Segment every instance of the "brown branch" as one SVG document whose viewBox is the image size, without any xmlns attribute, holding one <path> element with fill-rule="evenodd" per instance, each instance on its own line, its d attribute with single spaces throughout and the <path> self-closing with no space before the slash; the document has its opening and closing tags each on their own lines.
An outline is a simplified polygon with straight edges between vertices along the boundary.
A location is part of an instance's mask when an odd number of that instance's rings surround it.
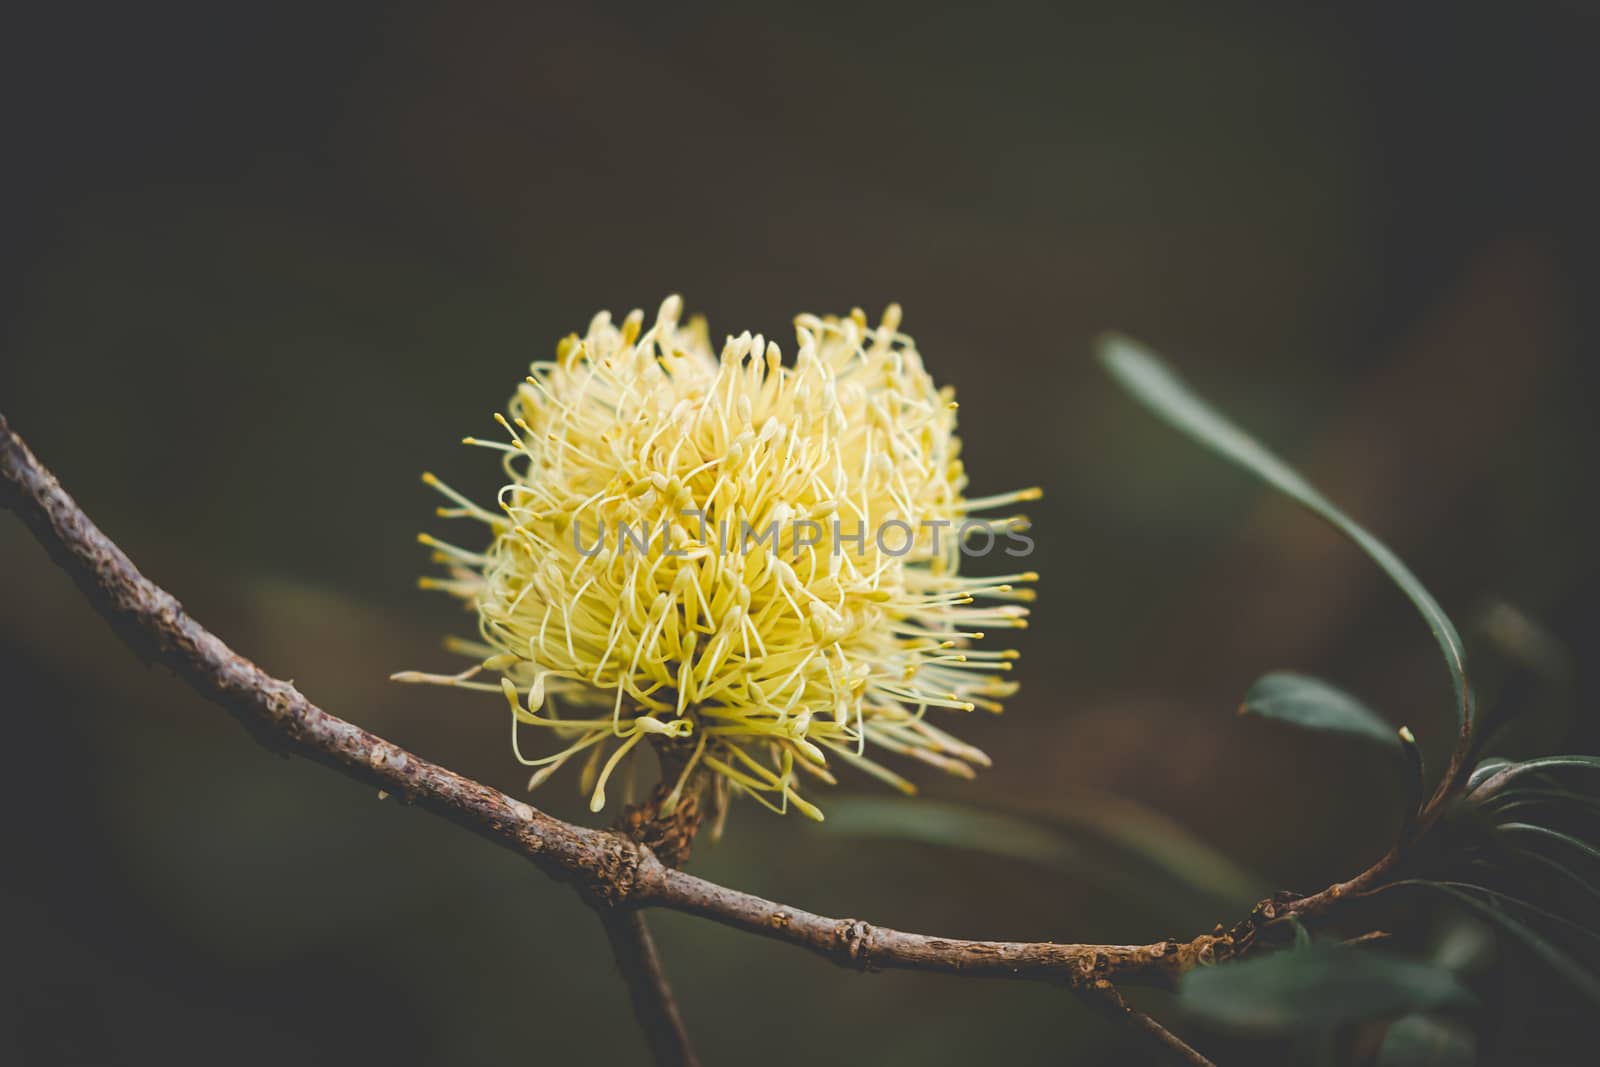
<svg viewBox="0 0 1600 1067">
<path fill-rule="evenodd" d="M 657 1067 L 697 1067 L 698 1060 L 642 911 L 595 904 L 595 910 L 605 930 L 618 968 L 627 986 L 635 1018 L 646 1039 Z M 666 743 L 657 744 L 663 777 L 645 803 L 626 806 L 613 830 L 648 849 L 668 868 L 678 868 L 687 860 L 701 821 L 697 791 L 689 790 L 669 814 L 661 814 L 685 766 L 679 753 Z"/>
<path fill-rule="evenodd" d="M 828 918 L 722 886 L 667 866 L 646 846 L 618 833 L 588 829 L 552 817 L 527 804 L 418 756 L 316 706 L 287 682 L 273 678 L 190 617 L 176 598 L 145 578 L 117 545 L 96 527 L 0 415 L 0 502 L 16 513 L 130 647 L 146 661 L 164 663 L 202 696 L 229 710 L 258 740 L 272 750 L 304 756 L 429 811 L 529 859 L 548 876 L 571 885 L 606 917 L 614 950 L 643 967 L 624 966 L 638 1006 L 641 980 L 650 982 L 656 1003 L 644 1009 L 671 1022 L 670 1033 L 681 1036 L 681 1027 L 643 926 L 622 916 L 645 905 L 666 907 L 810 950 L 839 965 L 863 971 L 901 969 L 1049 981 L 1095 996 L 1104 981 L 1170 987 L 1179 975 L 1196 965 L 1230 958 L 1251 946 L 1257 924 L 1287 914 L 1318 915 L 1339 899 L 1372 887 L 1395 861 L 1393 852 L 1357 878 L 1301 900 L 1266 902 L 1234 929 L 1142 946 L 973 941 L 903 932 L 853 919 Z M 1147 1031 L 1155 1022 L 1139 1015 L 1134 1023 Z M 693 1059 L 685 1043 L 679 1050 L 688 1063 Z"/>
<path fill-rule="evenodd" d="M 642 913 L 635 909 L 614 909 L 601 904 L 595 907 L 608 938 L 615 959 L 628 988 L 635 1015 L 658 1067 L 698 1067 L 698 1062 Z"/>
<path fill-rule="evenodd" d="M 664 865 L 651 850 L 620 834 L 581 827 L 550 816 L 521 801 L 422 758 L 316 706 L 289 683 L 270 676 L 190 617 L 176 598 L 144 577 L 118 546 L 99 530 L 0 415 L 0 503 L 14 510 L 129 646 L 146 661 L 166 664 L 202 696 L 225 707 L 267 748 L 304 756 L 443 817 L 525 857 L 552 878 L 573 885 L 585 899 L 613 907 L 664 906 L 809 949 L 841 965 L 866 970 L 893 968 L 1036 979 L 1075 985 L 1102 976 L 1166 985 L 1183 971 L 1222 952 L 1231 935 L 1204 935 L 1189 942 L 1166 941 L 1144 946 L 1075 945 L 955 940 L 874 927 L 858 920 L 823 917 L 710 882 Z"/>
<path fill-rule="evenodd" d="M 1216 1067 L 1215 1063 L 1200 1053 L 1147 1014 L 1131 1007 L 1109 981 L 1102 979 L 1091 984 L 1090 992 L 1107 1014 L 1130 1025 L 1137 1031 L 1149 1038 L 1170 1061 L 1196 1067 Z"/>
<path fill-rule="evenodd" d="M 1187 969 L 1231 955 L 1236 939 L 1233 933 L 1202 935 L 1189 942 L 1165 941 L 1139 946 L 978 941 L 937 937 L 874 926 L 860 920 L 825 917 L 728 888 L 681 871 L 663 869 L 638 890 L 641 902 L 704 917 L 746 932 L 803 947 L 840 966 L 863 971 L 898 969 L 942 972 L 969 976 L 1043 980 L 1079 987 L 1099 977 L 1115 975 L 1119 981 L 1168 987 Z"/>
</svg>

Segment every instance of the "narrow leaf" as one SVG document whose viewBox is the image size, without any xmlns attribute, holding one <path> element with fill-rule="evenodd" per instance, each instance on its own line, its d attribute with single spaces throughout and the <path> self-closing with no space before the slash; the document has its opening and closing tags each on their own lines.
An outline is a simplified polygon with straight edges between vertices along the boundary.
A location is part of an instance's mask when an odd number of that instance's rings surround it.
<svg viewBox="0 0 1600 1067">
<path fill-rule="evenodd" d="M 1401 746 L 1396 730 L 1374 712 L 1348 693 L 1317 679 L 1288 672 L 1276 672 L 1262 677 L 1250 687 L 1239 710 L 1241 714 L 1251 714 L 1292 723 L 1303 728 L 1349 734 L 1397 750 Z"/>
<path fill-rule="evenodd" d="M 1600 891 L 1582 875 L 1568 866 L 1540 852 L 1525 848 L 1514 849 L 1516 855 L 1553 872 L 1569 884 L 1578 889 L 1597 902 L 1600 902 Z"/>
<path fill-rule="evenodd" d="M 1416 880 L 1402 880 L 1390 886 L 1421 886 L 1425 887 L 1442 886 L 1481 897 L 1486 906 L 1502 910 L 1512 908 L 1541 922 L 1548 923 L 1578 938 L 1586 939 L 1600 949 L 1600 932 L 1520 898 L 1496 891 L 1476 884 L 1450 881 Z"/>
<path fill-rule="evenodd" d="M 947 847 L 964 848 L 1073 873 L 1081 869 L 1085 857 L 1068 839 L 1051 829 L 1014 816 L 959 805 L 934 802 L 899 803 L 888 797 L 843 797 L 830 804 L 829 832 L 836 834 L 896 838 Z"/>
<path fill-rule="evenodd" d="M 1540 807 L 1558 811 L 1600 813 L 1600 797 L 1554 788 L 1545 789 L 1529 787 L 1509 789 L 1495 794 L 1486 800 L 1484 810 L 1496 816 L 1501 816 L 1519 809 Z"/>
<path fill-rule="evenodd" d="M 1503 833 L 1509 833 L 1515 835 L 1525 835 L 1530 838 L 1538 838 L 1550 843 L 1558 843 L 1590 860 L 1600 860 L 1600 850 L 1573 835 L 1536 824 L 1520 822 L 1507 822 L 1499 825 L 1498 829 Z"/>
<path fill-rule="evenodd" d="M 1503 757 L 1492 757 L 1483 760 L 1472 769 L 1466 781 L 1465 790 L 1469 792 L 1500 771 L 1513 765 L 1513 761 Z"/>
<path fill-rule="evenodd" d="M 1191 1015 L 1224 1027 L 1255 1032 L 1286 1032 L 1473 1004 L 1472 996 L 1449 971 L 1428 964 L 1343 945 L 1315 944 L 1307 947 L 1191 971 L 1179 982 L 1179 1000 Z"/>
<path fill-rule="evenodd" d="M 1454 899 L 1513 938 L 1595 1004 L 1600 1007 L 1600 979 L 1591 971 L 1531 928 L 1492 904 L 1453 885 L 1419 879 L 1394 882 L 1392 886 L 1417 886 L 1431 889 Z"/>
<path fill-rule="evenodd" d="M 1100 360 L 1112 376 L 1150 410 L 1197 441 L 1259 477 L 1335 527 L 1356 544 L 1401 588 L 1427 622 L 1446 660 L 1454 690 L 1457 726 L 1463 734 L 1470 732 L 1473 719 L 1472 698 L 1466 670 L 1464 646 L 1457 629 L 1433 597 L 1392 551 L 1334 506 L 1303 477 L 1195 394 L 1159 358 L 1128 338 L 1109 333 L 1098 344 Z"/>
<path fill-rule="evenodd" d="M 1484 761 L 1469 777 L 1470 792 L 1478 793 L 1483 797 L 1492 796 L 1504 788 L 1507 782 L 1531 774 L 1536 776 L 1536 780 L 1543 781 L 1547 772 L 1570 769 L 1600 770 L 1600 757 L 1583 755 L 1558 755 L 1538 758 L 1520 762 L 1500 761 Z"/>
</svg>

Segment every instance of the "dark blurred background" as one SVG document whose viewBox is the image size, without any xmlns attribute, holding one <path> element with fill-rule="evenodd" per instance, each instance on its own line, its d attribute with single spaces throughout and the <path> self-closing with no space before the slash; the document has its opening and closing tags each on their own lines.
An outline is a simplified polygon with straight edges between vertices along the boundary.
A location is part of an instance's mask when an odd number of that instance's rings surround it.
<svg viewBox="0 0 1600 1067">
<path fill-rule="evenodd" d="M 620 314 L 677 291 L 722 334 L 751 328 L 789 340 L 792 314 L 899 302 L 934 374 L 958 388 L 968 463 L 979 492 L 1036 484 L 1041 598 L 1007 714 L 955 724 L 996 758 L 975 784 L 918 776 L 931 797 L 1059 818 L 1137 807 L 1227 854 L 1265 889 L 1313 889 L 1373 858 L 1394 828 L 1398 789 L 1360 747 L 1232 717 L 1249 681 L 1275 667 L 1329 675 L 1419 733 L 1436 766 L 1450 727 L 1446 678 L 1426 630 L 1402 598 L 1337 537 L 1156 423 L 1101 377 L 1090 340 L 1110 326 L 1144 339 L 1407 558 L 1480 647 L 1487 699 L 1527 713 L 1526 747 L 1593 749 L 1591 654 L 1597 626 L 1596 223 L 1600 18 L 1586 2 L 1307 5 L 1106 1 L 1004 9 L 632 5 L 558 10 L 532 5 L 38 5 L 10 10 L 0 40 L 5 165 L 0 170 L 0 408 L 103 527 L 219 634 L 332 710 L 464 772 L 519 789 L 497 700 L 388 684 L 391 670 L 445 666 L 440 635 L 468 627 L 457 610 L 413 588 L 434 501 L 416 477 L 425 468 L 481 495 L 496 488 L 495 466 L 457 440 L 484 431 L 527 365 L 602 307 Z M 644 1054 L 598 928 L 576 899 L 509 855 L 303 762 L 277 760 L 165 673 L 138 666 L 14 520 L 0 519 L 4 1035 L 29 1063 L 641 1062 Z M 708 1063 L 1129 1062 L 1123 1035 L 1051 988 L 911 975 L 859 976 L 703 922 L 663 914 L 655 927 Z M 911 843 L 874 843 L 745 807 L 693 860 L 700 873 L 816 910 L 960 936 L 1097 941 L 1193 934 L 1244 910 L 1116 891 L 1111 881 Z M 1578 670 L 1575 699 L 1480 626 L 1494 604 L 1511 604 L 1566 646 Z M 563 776 L 531 799 L 589 821 Z"/>
</svg>

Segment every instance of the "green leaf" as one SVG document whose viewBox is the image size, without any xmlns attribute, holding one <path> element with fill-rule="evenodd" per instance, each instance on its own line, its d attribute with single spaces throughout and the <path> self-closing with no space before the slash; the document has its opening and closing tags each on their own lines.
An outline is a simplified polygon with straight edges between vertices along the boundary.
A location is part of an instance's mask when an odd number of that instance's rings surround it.
<svg viewBox="0 0 1600 1067">
<path fill-rule="evenodd" d="M 1311 933 L 1300 919 L 1291 913 L 1282 919 L 1290 928 L 1293 936 L 1292 946 L 1297 949 L 1306 947 L 1314 943 Z"/>
<path fill-rule="evenodd" d="M 1544 781 L 1548 772 L 1570 769 L 1600 770 L 1600 757 L 1580 755 L 1559 755 L 1538 758 L 1520 762 L 1485 760 L 1469 777 L 1469 792 L 1480 792 L 1483 797 L 1492 796 L 1503 790 L 1508 782 L 1527 775 L 1535 775 L 1537 781 Z"/>
<path fill-rule="evenodd" d="M 829 833 L 873 837 L 891 837 L 947 847 L 964 848 L 1073 873 L 1079 869 L 1084 857 L 1071 841 L 1052 829 L 1015 816 L 960 805 L 920 801 L 905 803 L 901 798 L 879 797 L 842 797 L 829 805 Z"/>
<path fill-rule="evenodd" d="M 1398 751 L 1400 747 L 1399 735 L 1393 727 L 1351 695 L 1318 679 L 1288 672 L 1276 672 L 1262 677 L 1250 687 L 1239 710 L 1241 714 L 1251 714 L 1287 722 L 1304 728 L 1354 735 Z"/>
<path fill-rule="evenodd" d="M 1515 854 L 1525 860 L 1532 861 L 1537 865 L 1553 872 L 1574 887 L 1582 891 L 1594 900 L 1600 903 L 1600 891 L 1582 875 L 1568 866 L 1540 852 L 1525 848 L 1516 848 Z"/>
<path fill-rule="evenodd" d="M 1558 811 L 1600 813 L 1600 797 L 1554 788 L 1544 788 L 1526 787 L 1509 789 L 1497 792 L 1484 801 L 1484 810 L 1495 816 L 1503 816 L 1515 810 L 1532 807 Z"/>
<path fill-rule="evenodd" d="M 1259 1032 L 1285 1032 L 1454 1007 L 1470 1007 L 1475 1000 L 1451 972 L 1428 964 L 1338 944 L 1314 944 L 1308 947 L 1190 971 L 1179 983 L 1179 1002 L 1195 1017 L 1227 1028 Z"/>
<path fill-rule="evenodd" d="M 1506 659 L 1524 666 L 1543 682 L 1558 690 L 1569 691 L 1573 683 L 1573 657 L 1564 642 L 1513 604 L 1497 599 L 1491 601 L 1478 615 L 1478 629 Z"/>
<path fill-rule="evenodd" d="M 1466 781 L 1465 790 L 1469 792 L 1500 771 L 1513 765 L 1513 761 L 1503 757 L 1492 757 L 1483 760 L 1472 769 Z"/>
<path fill-rule="evenodd" d="M 1600 1005 L 1600 979 L 1592 972 L 1530 927 L 1507 914 L 1500 908 L 1466 891 L 1466 887 L 1419 879 L 1392 882 L 1391 887 L 1412 886 L 1427 888 L 1450 897 L 1513 938 L 1596 1005 Z M 1523 903 L 1507 897 L 1513 903 Z"/>
<path fill-rule="evenodd" d="M 1499 945 L 1495 932 L 1474 916 L 1456 913 L 1435 924 L 1435 936 L 1426 957 L 1430 962 L 1462 977 L 1489 969 L 1499 953 Z"/>
<path fill-rule="evenodd" d="M 1550 843 L 1558 843 L 1589 860 L 1600 860 L 1600 850 L 1573 835 L 1536 824 L 1521 822 L 1506 822 L 1498 825 L 1499 832 L 1517 835 L 1525 835 L 1531 838 L 1538 838 Z"/>
<path fill-rule="evenodd" d="M 1218 902 L 1259 901 L 1265 886 L 1261 879 L 1238 866 L 1229 857 L 1161 812 L 1112 794 L 1083 790 L 1071 795 L 1065 814 L 1053 819 L 1064 832 L 1076 833 L 1080 838 L 1095 838 L 1154 868 L 1172 887 L 1193 889 Z"/>
<path fill-rule="evenodd" d="M 1239 869 L 1222 854 L 1165 817 L 1124 799 L 1088 792 L 1074 795 L 1067 806 L 1071 815 L 1048 818 L 1027 818 L 965 805 L 876 796 L 844 796 L 829 802 L 828 833 L 912 840 L 938 846 L 973 850 L 1091 879 L 1108 888 L 1141 896 L 1163 909 L 1180 904 L 1185 914 L 1235 906 L 1261 897 L 1264 884 Z"/>
<path fill-rule="evenodd" d="M 1587 939 L 1600 949 L 1600 932 L 1520 898 L 1470 883 L 1416 879 L 1396 882 L 1390 886 L 1421 886 L 1429 888 L 1440 886 L 1452 888 L 1457 891 L 1481 896 L 1486 906 L 1502 910 L 1509 907 L 1557 927 L 1578 938 Z"/>
<path fill-rule="evenodd" d="M 1594 782 L 1578 776 L 1578 782 L 1568 782 L 1562 771 L 1600 771 L 1600 757 L 1576 755 L 1559 755 L 1518 762 L 1484 760 L 1468 777 L 1463 796 L 1463 810 L 1476 811 L 1502 822 L 1510 812 L 1528 808 L 1541 809 L 1548 814 L 1594 815 L 1600 812 L 1600 797 L 1589 788 Z M 1585 791 L 1577 792 L 1562 787 L 1570 784 Z"/>
<path fill-rule="evenodd" d="M 1476 1036 L 1471 1030 L 1459 1022 L 1414 1013 L 1397 1020 L 1387 1028 L 1376 1062 L 1377 1067 L 1469 1067 L 1476 1062 Z"/>
<path fill-rule="evenodd" d="M 1098 357 L 1111 375 L 1154 413 L 1214 451 L 1252 473 L 1329 523 L 1360 547 L 1406 594 L 1429 625 L 1449 668 L 1454 693 L 1457 725 L 1462 734 L 1470 733 L 1473 721 L 1472 695 L 1467 676 L 1464 646 L 1457 629 L 1428 591 L 1392 551 L 1338 509 L 1298 473 L 1192 392 L 1159 358 L 1132 340 L 1110 333 L 1099 340 Z"/>
</svg>

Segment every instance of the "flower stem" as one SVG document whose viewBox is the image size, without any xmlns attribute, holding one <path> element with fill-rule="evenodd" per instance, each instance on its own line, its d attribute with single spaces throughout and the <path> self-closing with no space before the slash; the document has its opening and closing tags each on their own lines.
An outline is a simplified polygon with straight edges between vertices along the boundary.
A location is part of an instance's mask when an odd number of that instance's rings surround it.
<svg viewBox="0 0 1600 1067">
<path fill-rule="evenodd" d="M 631 908 L 612 908 L 597 903 L 595 909 L 604 928 L 619 970 L 627 985 L 635 1017 L 648 1044 L 657 1067 L 698 1067 L 698 1061 L 642 912 Z"/>
</svg>

